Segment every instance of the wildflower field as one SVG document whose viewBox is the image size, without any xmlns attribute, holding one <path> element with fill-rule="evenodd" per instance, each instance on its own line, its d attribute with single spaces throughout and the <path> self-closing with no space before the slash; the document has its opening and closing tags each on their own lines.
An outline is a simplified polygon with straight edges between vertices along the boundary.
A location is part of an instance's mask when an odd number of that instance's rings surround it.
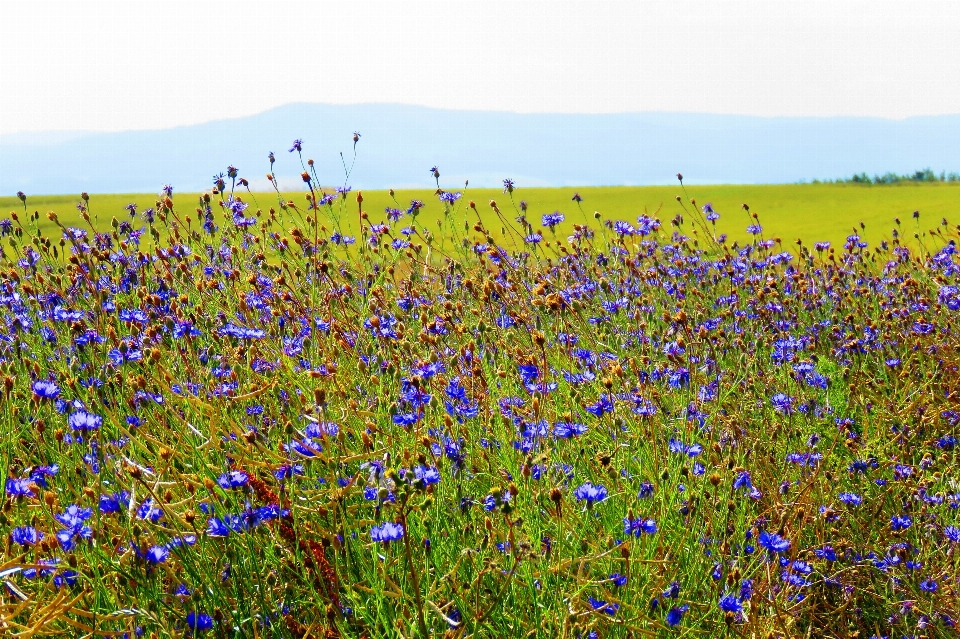
<svg viewBox="0 0 960 639">
<path fill-rule="evenodd" d="M 727 214 L 720 229 L 734 242 L 751 239 L 743 224 L 726 224 L 734 212 L 738 215 L 744 202 L 763 214 L 765 235 L 789 243 L 801 238 L 811 241 L 830 241 L 839 246 L 855 230 L 872 247 L 885 239 L 890 240 L 895 218 L 906 221 L 915 209 L 920 211 L 932 227 L 943 217 L 955 219 L 960 208 L 960 183 L 922 183 L 907 182 L 891 185 L 870 185 L 854 183 L 783 184 L 771 185 L 727 185 L 661 186 L 557 188 L 523 188 L 516 191 L 514 201 L 499 190 L 452 183 L 442 186 L 463 193 L 463 199 L 476 201 L 480 220 L 500 239 L 504 226 L 487 203 L 492 199 L 511 213 L 511 221 L 523 202 L 538 215 L 559 210 L 567 216 L 555 229 L 563 238 L 573 233 L 573 223 L 584 223 L 584 213 L 591 219 L 598 210 L 604 219 L 632 220 L 644 213 L 667 220 L 684 211 L 675 197 L 698 199 Z M 446 209 L 431 189 L 399 189 L 394 192 L 363 190 L 364 210 L 383 219 L 385 208 L 408 208 L 411 200 L 423 201 L 416 223 L 434 232 Z M 89 211 L 93 224 L 102 230 L 109 228 L 112 217 L 125 218 L 125 206 L 134 202 L 140 212 L 155 206 L 156 193 L 138 194 L 90 194 Z M 78 197 L 74 195 L 30 196 L 30 210 L 42 213 L 37 227 L 58 237 L 60 232 L 44 215 L 54 209 L 65 226 L 86 226 L 77 209 Z M 242 198 L 255 209 L 277 207 L 277 194 L 240 190 Z M 14 196 L 0 196 L 0 214 L 22 209 L 22 203 Z M 304 208 L 310 205 L 304 192 L 282 192 L 282 198 Z M 356 234 L 358 220 L 348 216 L 340 232 Z M 201 193 L 178 193 L 177 201 L 190 202 L 192 210 Z M 570 199 L 576 191 L 584 199 L 579 207 Z M 912 226 L 905 241 L 914 240 Z M 322 216 L 321 223 L 331 226 Z"/>
<path fill-rule="evenodd" d="M 863 233 L 815 234 L 775 238 L 756 202 L 697 202 L 679 182 L 664 206 L 593 206 L 598 189 L 565 194 L 565 210 L 524 202 L 522 186 L 505 179 L 503 191 L 482 199 L 449 187 L 434 168 L 437 190 L 419 199 L 379 193 L 376 205 L 356 191 L 333 191 L 304 163 L 305 195 L 249 194 L 232 166 L 208 194 L 183 196 L 167 186 L 148 202 L 106 206 L 101 195 L 70 199 L 71 212 L 41 212 L 26 194 L 0 223 L 4 259 L 0 267 L 0 430 L 3 470 L 0 630 L 3 636 L 250 637 L 956 637 L 960 523 L 955 434 L 960 418 L 957 225 L 919 205 Z M 906 193 L 907 187 L 832 186 L 860 193 Z M 928 193 L 957 193 L 952 186 L 930 186 Z"/>
</svg>

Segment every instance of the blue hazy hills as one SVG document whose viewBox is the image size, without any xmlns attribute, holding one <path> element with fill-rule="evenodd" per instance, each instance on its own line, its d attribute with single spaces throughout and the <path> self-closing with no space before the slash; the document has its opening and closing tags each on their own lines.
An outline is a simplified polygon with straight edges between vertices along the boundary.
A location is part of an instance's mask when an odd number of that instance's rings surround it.
<svg viewBox="0 0 960 639">
<path fill-rule="evenodd" d="M 520 186 L 646 185 L 672 183 L 678 171 L 691 183 L 785 183 L 842 177 L 857 174 L 909 173 L 928 166 L 937 172 L 960 169 L 960 115 L 915 117 L 902 120 L 849 117 L 820 118 L 762 117 L 686 113 L 540 114 L 440 109 L 396 104 L 339 105 L 300 103 L 286 105 L 252 116 L 160 130 L 105 133 L 83 132 L 18 133 L 0 136 L 0 194 L 11 195 L 20 190 L 32 194 L 95 192 L 154 192 L 167 182 L 180 192 L 210 189 L 213 176 L 232 164 L 257 188 L 265 188 L 269 151 L 276 154 L 275 172 L 284 188 L 301 189 L 299 160 L 288 151 L 294 138 L 303 139 L 304 159 L 313 157 L 324 185 L 344 184 L 341 150 L 348 168 L 353 160 L 353 131 L 361 132 L 356 162 L 348 182 L 354 189 L 428 187 L 434 184 L 429 167 L 440 167 L 442 187 L 456 188 L 469 178 L 471 186 L 499 186 L 503 178 L 511 178 Z"/>
</svg>

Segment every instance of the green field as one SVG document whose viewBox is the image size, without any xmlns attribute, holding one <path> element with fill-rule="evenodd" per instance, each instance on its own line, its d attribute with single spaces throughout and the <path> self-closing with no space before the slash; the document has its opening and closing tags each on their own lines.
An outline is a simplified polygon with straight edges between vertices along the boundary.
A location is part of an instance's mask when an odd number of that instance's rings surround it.
<svg viewBox="0 0 960 639">
<path fill-rule="evenodd" d="M 880 240 L 889 238 L 897 217 L 901 220 L 908 240 L 917 229 L 911 213 L 920 210 L 920 231 L 925 232 L 938 226 L 944 218 L 956 224 L 960 218 L 960 183 L 935 183 L 929 184 L 871 185 L 843 184 L 739 185 L 711 185 L 685 186 L 686 194 L 680 185 L 640 187 L 517 188 L 512 195 L 517 207 L 522 199 L 528 203 L 527 219 L 539 228 L 541 215 L 559 210 L 567 216 L 557 235 L 566 235 L 573 223 L 583 223 L 584 217 L 571 197 L 575 191 L 582 195 L 582 210 L 594 227 L 594 211 L 599 211 L 603 219 L 634 221 L 638 214 L 658 212 L 666 231 L 671 219 L 684 211 L 676 199 L 679 194 L 689 210 L 688 196 L 700 206 L 709 201 L 721 216 L 716 228 L 736 240 L 748 239 L 744 229 L 751 221 L 740 205 L 746 202 L 758 216 L 766 237 L 779 237 L 786 243 L 801 237 L 806 242 L 823 241 L 842 242 L 862 222 L 866 228 L 859 234 L 873 246 Z M 397 190 L 394 201 L 386 191 L 363 192 L 363 208 L 373 221 L 385 220 L 384 207 L 406 208 L 413 198 L 426 203 L 417 222 L 433 229 L 444 208 L 432 190 Z M 96 228 L 107 228 L 112 218 L 125 219 L 124 205 L 135 201 L 141 210 L 154 205 L 155 194 L 94 194 L 90 196 L 89 209 Z M 497 189 L 468 189 L 458 204 L 458 216 L 465 214 L 467 201 L 474 200 L 486 224 L 497 235 L 502 225 L 492 214 L 488 202 L 493 198 L 509 220 L 518 216 L 508 195 Z M 82 225 L 76 207 L 78 196 L 28 196 L 27 209 L 40 212 L 41 229 L 52 228 L 45 213 L 55 210 L 65 225 Z M 344 200 L 344 234 L 357 233 L 355 191 Z M 174 200 L 180 213 L 194 209 L 198 194 L 175 194 Z M 276 193 L 253 193 L 256 204 L 265 211 L 278 203 Z M 16 197 L 1 197 L 0 212 L 22 211 L 22 205 Z M 285 197 L 304 207 L 304 193 L 285 193 Z M 405 217 L 400 224 L 410 223 Z"/>
</svg>

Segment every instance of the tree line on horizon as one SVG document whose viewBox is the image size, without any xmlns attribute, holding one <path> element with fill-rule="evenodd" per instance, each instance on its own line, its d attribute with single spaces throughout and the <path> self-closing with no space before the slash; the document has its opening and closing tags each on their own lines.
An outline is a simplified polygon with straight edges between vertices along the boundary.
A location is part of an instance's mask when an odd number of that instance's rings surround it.
<svg viewBox="0 0 960 639">
<path fill-rule="evenodd" d="M 830 183 L 840 183 L 873 184 L 882 185 L 897 184 L 909 182 L 918 183 L 949 182 L 960 182 L 960 174 L 953 172 L 947 173 L 943 170 L 938 176 L 931 168 L 927 167 L 910 174 L 899 174 L 892 172 L 888 172 L 883 175 L 875 175 L 871 178 L 865 171 L 847 178 L 841 178 L 834 180 L 823 180 L 815 179 L 811 182 L 815 184 Z"/>
</svg>

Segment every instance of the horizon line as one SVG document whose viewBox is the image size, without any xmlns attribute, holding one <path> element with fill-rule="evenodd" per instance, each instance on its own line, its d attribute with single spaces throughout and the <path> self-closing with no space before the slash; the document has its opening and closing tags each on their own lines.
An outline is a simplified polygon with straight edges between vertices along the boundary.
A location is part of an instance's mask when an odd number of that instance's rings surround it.
<svg viewBox="0 0 960 639">
<path fill-rule="evenodd" d="M 864 115 L 839 114 L 833 115 L 762 115 L 746 113 L 725 113 L 705 111 L 670 110 L 608 111 L 596 112 L 542 111 L 520 111 L 493 109 L 460 109 L 399 102 L 323 102 L 293 101 L 245 115 L 210 119 L 188 124 L 178 124 L 163 128 L 103 129 L 32 129 L 0 132 L 0 143 L 4 137 L 20 135 L 60 134 L 87 135 L 169 131 L 220 122 L 236 121 L 259 116 L 285 108 L 296 106 L 363 107 L 372 106 L 404 107 L 456 113 L 478 113 L 529 116 L 580 116 L 593 117 L 638 115 L 677 115 L 715 117 L 744 118 L 759 120 L 814 120 L 818 121 L 847 119 L 852 120 L 890 122 L 902 122 L 917 119 L 960 117 L 960 112 L 949 113 L 912 115 L 899 118 Z"/>
</svg>

